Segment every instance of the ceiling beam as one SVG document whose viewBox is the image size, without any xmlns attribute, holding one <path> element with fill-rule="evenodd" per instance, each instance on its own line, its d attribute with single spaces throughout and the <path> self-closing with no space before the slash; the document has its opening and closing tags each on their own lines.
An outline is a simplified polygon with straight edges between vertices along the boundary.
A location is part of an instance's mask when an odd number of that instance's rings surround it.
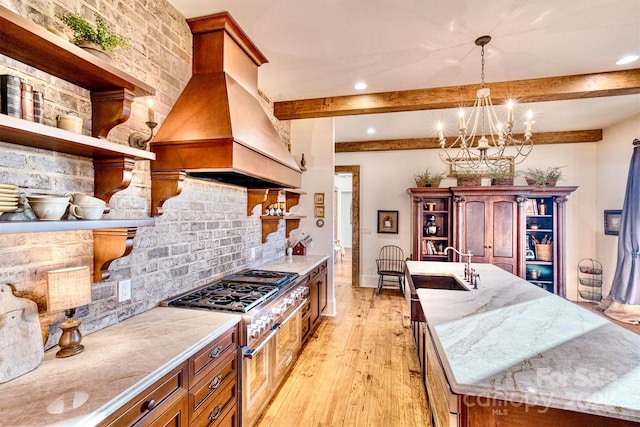
<svg viewBox="0 0 640 427">
<path fill-rule="evenodd" d="M 335 144 L 335 153 L 357 152 L 380 151 L 412 150 L 423 149 L 435 149 L 439 148 L 438 138 L 415 138 L 411 139 L 400 139 L 386 140 L 364 141 L 342 142 Z M 570 143 L 576 143 L 597 142 L 602 140 L 602 129 L 592 130 L 570 131 L 540 133 L 534 134 L 534 145 Z M 514 136 L 521 140 L 525 137 L 520 134 Z"/>
<path fill-rule="evenodd" d="M 455 86 L 355 95 L 274 102 L 274 115 L 281 120 L 286 120 L 341 116 L 452 108 L 473 104 L 479 84 Z M 625 70 L 599 73 L 488 83 L 494 100 L 505 100 L 513 96 L 519 102 L 536 102 L 579 99 L 634 94 L 640 93 L 640 69 Z"/>
</svg>

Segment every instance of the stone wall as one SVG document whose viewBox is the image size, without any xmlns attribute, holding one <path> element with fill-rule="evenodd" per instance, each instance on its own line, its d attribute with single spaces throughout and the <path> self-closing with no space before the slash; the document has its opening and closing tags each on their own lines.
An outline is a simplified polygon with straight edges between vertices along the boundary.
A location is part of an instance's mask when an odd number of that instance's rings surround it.
<svg viewBox="0 0 640 427">
<path fill-rule="evenodd" d="M 131 255 L 112 262 L 110 279 L 93 284 L 92 303 L 77 310 L 76 318 L 82 320 L 81 330 L 85 335 L 152 308 L 165 298 L 184 292 L 234 271 L 266 262 L 283 255 L 285 246 L 284 225 L 262 245 L 259 207 L 251 217 L 246 216 L 246 189 L 213 182 L 187 178 L 182 194 L 164 203 L 164 215 L 157 218 L 155 227 L 138 228 Z M 57 12 L 74 11 L 92 18 L 95 10 L 113 24 L 114 29 L 130 38 L 130 50 L 116 52 L 113 65 L 156 88 L 154 100 L 157 120 L 160 125 L 191 75 L 191 35 L 183 17 L 166 1 L 68 0 L 0 0 L 1 5 L 45 27 L 63 28 L 54 16 Z M 19 294 L 38 301 L 43 329 L 50 334 L 46 347 L 56 345 L 59 335 L 57 324 L 65 317 L 60 313 L 47 314 L 45 300 L 46 272 L 56 268 L 83 265 L 93 266 L 92 234 L 89 230 L 77 232 L 0 235 L 0 283 L 12 283 Z M 5 143 L 0 140 L 0 183 L 19 185 L 23 194 L 76 192 L 93 193 L 93 167 L 90 159 Z M 79 112 L 84 119 L 83 132 L 90 135 L 90 99 L 87 91 L 6 57 L 0 56 L 0 74 L 8 73 L 20 76 L 45 95 L 45 124 L 55 126 L 56 114 L 70 110 Z M 105 218 L 148 218 L 150 210 L 149 161 L 137 161 L 131 185 L 111 198 L 111 211 Z M 125 145 L 131 131 L 144 131 L 147 114 L 144 99 L 137 99 L 133 106 L 131 119 L 110 131 L 109 140 Z M 132 300 L 120 303 L 117 299 L 117 282 L 129 278 L 132 284 Z M 271 105 L 262 94 L 260 100 L 287 144 L 289 139 L 289 123 L 276 121 L 270 111 Z M 2 215 L 1 221 L 34 218 L 27 207 L 24 212 Z"/>
</svg>

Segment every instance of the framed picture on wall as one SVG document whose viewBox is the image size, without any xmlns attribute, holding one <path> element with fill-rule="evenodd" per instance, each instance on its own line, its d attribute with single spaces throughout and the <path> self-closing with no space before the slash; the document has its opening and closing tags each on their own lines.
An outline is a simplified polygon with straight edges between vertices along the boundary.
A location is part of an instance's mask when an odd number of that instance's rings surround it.
<svg viewBox="0 0 640 427">
<path fill-rule="evenodd" d="M 389 233 L 398 234 L 398 211 L 388 211 L 378 210 L 378 233 Z"/>
<path fill-rule="evenodd" d="M 324 193 L 315 193 L 314 196 L 314 204 L 319 206 L 323 206 L 324 204 Z"/>
<path fill-rule="evenodd" d="M 620 230 L 621 216 L 622 210 L 604 210 L 604 228 L 605 234 L 610 235 L 618 235 Z"/>
<path fill-rule="evenodd" d="M 324 210 L 324 206 L 316 206 L 314 212 L 315 213 L 314 216 L 316 218 L 324 218 L 325 215 Z"/>
</svg>

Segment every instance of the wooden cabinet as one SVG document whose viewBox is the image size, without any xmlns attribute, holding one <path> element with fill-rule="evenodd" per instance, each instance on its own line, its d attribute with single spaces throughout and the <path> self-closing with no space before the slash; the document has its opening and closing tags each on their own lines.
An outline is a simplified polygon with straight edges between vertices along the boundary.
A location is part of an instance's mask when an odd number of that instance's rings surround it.
<svg viewBox="0 0 640 427">
<path fill-rule="evenodd" d="M 0 53 L 86 89 L 90 91 L 92 114 L 92 136 L 80 135 L 60 129 L 0 114 L 0 133 L 2 141 L 21 145 L 93 158 L 95 172 L 94 195 L 108 203 L 115 193 L 124 189 L 130 184 L 136 160 L 155 160 L 154 153 L 111 142 L 105 139 L 112 128 L 128 119 L 131 112 L 131 105 L 135 97 L 153 95 L 155 89 L 51 33 L 44 28 L 0 5 Z M 43 225 L 32 226 L 14 222 L 10 225 L 3 224 L 0 233 L 13 233 L 85 229 L 94 228 L 94 282 L 108 277 L 107 268 L 112 261 L 129 253 L 137 226 L 154 225 L 153 221 L 142 222 L 119 220 L 118 226 L 100 221 L 68 221 L 72 224 L 60 224 L 66 221 L 53 221 Z"/>
<path fill-rule="evenodd" d="M 239 326 L 236 324 L 164 376 L 108 417 L 100 426 L 120 427 L 129 426 L 210 426 L 239 427 L 239 381 L 238 358 Z"/>
<path fill-rule="evenodd" d="M 467 254 L 469 250 L 473 255 L 473 262 L 490 263 L 496 265 L 513 274 L 519 275 L 520 264 L 518 204 L 514 195 L 478 195 L 466 196 L 461 194 L 454 196 L 456 213 L 454 246 Z"/>
<path fill-rule="evenodd" d="M 155 425 L 161 425 L 155 423 L 158 418 L 165 420 L 178 420 L 179 424 L 185 427 L 188 415 L 184 408 L 188 401 L 187 397 L 188 379 L 188 365 L 186 361 L 168 373 L 115 412 L 99 425 L 113 427 L 140 425 L 150 426 Z M 166 412 L 168 416 L 162 416 Z"/>
<path fill-rule="evenodd" d="M 444 255 L 443 250 L 452 243 L 452 234 L 451 195 L 448 188 L 409 188 L 409 192 L 412 197 L 413 208 L 412 223 L 412 231 L 413 235 L 411 253 L 411 258 L 415 260 L 428 261 L 447 261 L 451 260 L 451 254 Z"/>
<path fill-rule="evenodd" d="M 301 310 L 302 315 L 301 322 L 301 331 L 302 341 L 305 342 L 320 323 L 322 311 L 326 308 L 328 297 L 328 290 L 327 261 L 323 261 L 308 274 L 308 280 L 307 285 L 310 291 L 308 298 L 308 307 L 306 304 Z"/>
<path fill-rule="evenodd" d="M 412 198 L 412 259 L 426 261 L 448 261 L 452 258 L 424 252 L 425 242 L 433 241 L 437 249 L 438 235 L 432 236 L 424 230 L 429 216 L 435 216 L 436 232 L 442 234 L 442 241 L 465 253 L 471 250 L 473 262 L 492 263 L 549 291 L 565 297 L 566 291 L 565 238 L 565 207 L 567 198 L 577 187 L 491 186 L 482 187 L 412 188 L 408 190 Z M 547 246 L 534 247 L 533 237 L 541 243 L 544 239 Z M 461 257 L 454 255 L 452 259 L 458 261 Z M 545 208 L 533 210 L 533 206 Z"/>
</svg>

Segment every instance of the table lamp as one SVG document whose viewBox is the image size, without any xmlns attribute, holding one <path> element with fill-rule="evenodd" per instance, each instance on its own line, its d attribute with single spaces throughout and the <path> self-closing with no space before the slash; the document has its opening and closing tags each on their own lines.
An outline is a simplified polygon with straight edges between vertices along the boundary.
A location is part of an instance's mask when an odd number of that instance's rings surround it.
<svg viewBox="0 0 640 427">
<path fill-rule="evenodd" d="M 73 319 L 77 307 L 85 305 L 91 302 L 91 283 L 89 267 L 85 266 L 54 270 L 47 272 L 47 303 L 49 312 L 64 310 L 68 319 L 59 325 L 63 332 L 60 338 L 59 343 L 60 350 L 55 355 L 60 358 L 72 356 L 83 351 L 84 347 L 81 343 L 82 336 L 78 328 L 82 321 Z"/>
</svg>

